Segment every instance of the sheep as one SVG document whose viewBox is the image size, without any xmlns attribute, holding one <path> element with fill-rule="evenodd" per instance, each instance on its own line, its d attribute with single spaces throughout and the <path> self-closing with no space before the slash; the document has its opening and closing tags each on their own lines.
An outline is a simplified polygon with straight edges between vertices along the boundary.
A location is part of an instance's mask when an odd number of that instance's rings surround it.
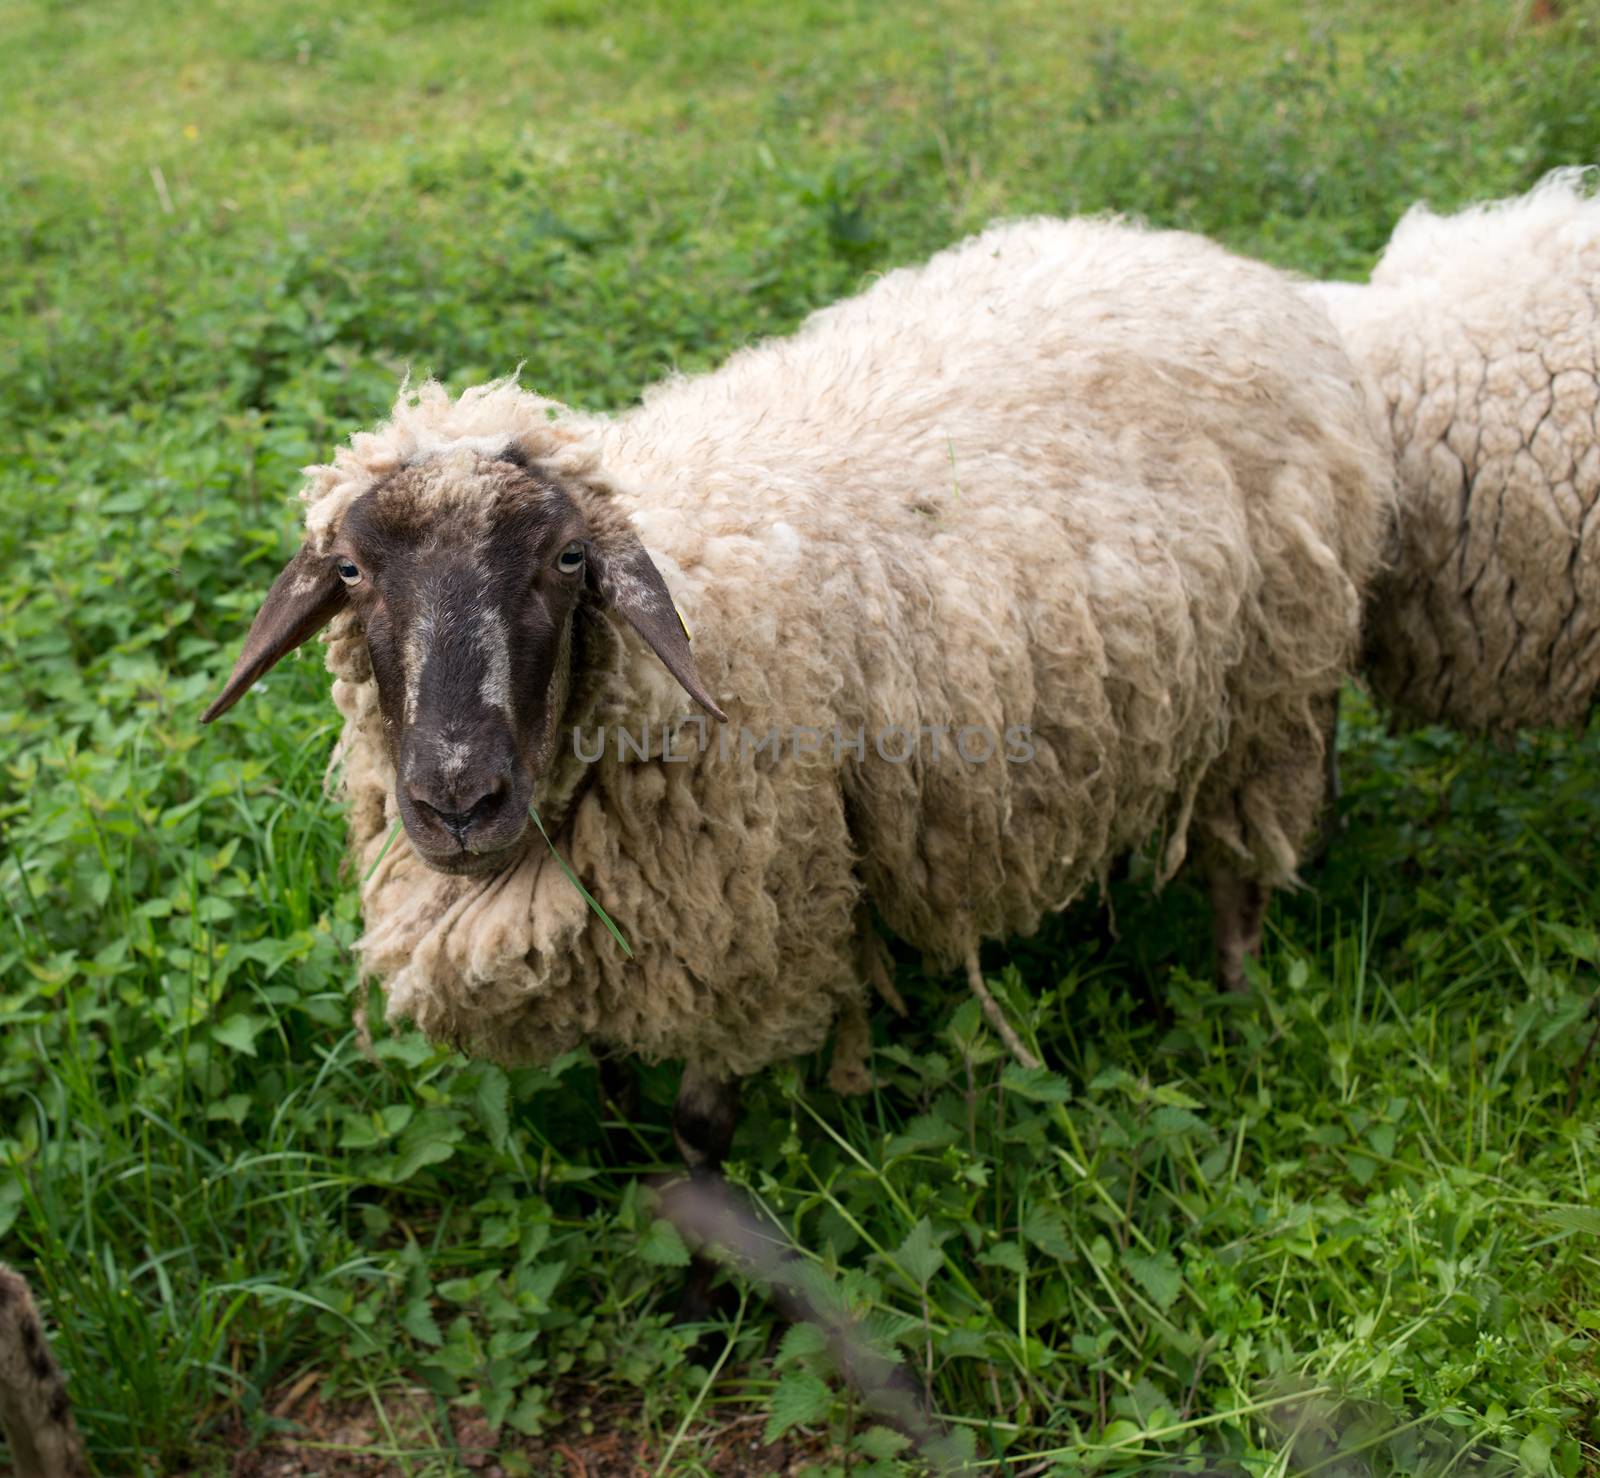
<svg viewBox="0 0 1600 1478">
<path fill-rule="evenodd" d="M 844 1091 L 866 1087 L 868 986 L 891 996 L 882 933 L 898 936 L 940 970 L 975 961 L 980 940 L 1028 933 L 1147 841 L 1164 881 L 1190 854 L 1214 884 L 1221 974 L 1237 981 L 1271 888 L 1290 883 L 1321 806 L 1323 729 L 1357 642 L 1360 600 L 1390 518 L 1392 468 L 1337 332 L 1291 278 L 1196 237 L 1106 220 L 1034 220 L 998 226 L 813 315 L 794 336 L 743 349 L 712 373 L 669 379 L 617 417 L 578 413 L 502 379 L 451 397 L 436 383 L 403 389 L 390 418 L 306 473 L 305 542 L 267 593 L 232 674 L 203 717 L 214 720 L 282 656 L 323 628 L 343 729 L 333 760 L 363 887 L 362 965 L 385 985 L 389 1012 L 440 1041 L 506 1064 L 542 1062 L 571 1047 L 686 1062 L 673 1128 L 691 1169 L 716 1171 L 735 1127 L 738 1079 L 836 1037 L 830 1082 Z"/>
<path fill-rule="evenodd" d="M 88 1478 L 89 1469 L 64 1383 L 25 1280 L 8 1266 L 0 1263 L 0 1430 L 4 1433 L 16 1478 Z"/>
<path fill-rule="evenodd" d="M 1360 667 L 1374 692 L 1402 722 L 1444 722 L 1469 732 L 1503 738 L 1522 726 L 1580 726 L 1600 696 L 1600 203 L 1593 169 L 1555 171 L 1528 194 L 1442 216 L 1415 205 L 1398 225 L 1368 285 L 1318 284 L 1309 291 L 1332 314 L 1355 360 L 1377 383 L 1397 464 L 1400 501 L 1384 564 L 1368 592 Z"/>
</svg>

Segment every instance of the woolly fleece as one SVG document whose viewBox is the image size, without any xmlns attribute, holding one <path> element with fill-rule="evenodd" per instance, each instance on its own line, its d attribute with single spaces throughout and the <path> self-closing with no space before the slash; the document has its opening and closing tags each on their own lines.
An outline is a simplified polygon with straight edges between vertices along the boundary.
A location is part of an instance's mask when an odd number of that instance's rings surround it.
<svg viewBox="0 0 1600 1478">
<path fill-rule="evenodd" d="M 1415 205 L 1400 222 L 1368 286 L 1325 284 L 1312 289 L 1336 319 L 1356 361 L 1374 377 L 1383 395 L 1399 473 L 1400 509 L 1384 568 L 1369 593 L 1362 666 L 1375 692 L 1403 717 L 1504 736 L 1522 725 L 1581 725 L 1600 695 L 1600 208 L 1595 171 L 1562 170 L 1523 196 L 1442 216 Z"/>
<path fill-rule="evenodd" d="M 432 1037 L 509 1064 L 546 1060 L 579 1043 L 736 1075 L 818 1046 L 841 1015 L 834 1083 L 864 1087 L 866 982 L 884 979 L 875 919 L 945 968 L 981 939 L 1032 931 L 1128 850 L 1156 837 L 1165 877 L 1189 850 L 1272 885 L 1288 881 L 1321 804 L 1322 725 L 1357 642 L 1360 597 L 1390 518 L 1390 467 L 1354 369 L 1327 318 L 1287 277 L 1195 237 L 1109 222 L 1036 220 L 997 227 L 812 316 L 794 336 L 741 351 L 712 374 L 668 380 L 616 419 L 578 415 L 502 380 L 451 398 L 435 383 L 402 393 L 390 420 L 307 473 L 307 538 L 325 550 L 351 500 L 398 466 L 441 453 L 468 480 L 514 438 L 592 510 L 630 517 L 686 617 L 700 671 L 733 719 L 699 748 L 700 724 L 680 724 L 673 761 L 561 756 L 535 795 L 553 840 L 633 944 L 628 962 L 532 831 L 522 862 L 489 881 L 429 872 L 400 836 L 364 886 L 364 962 L 386 985 L 391 1017 L 411 1018 Z M 394 821 L 393 783 L 361 632 L 346 612 L 326 637 L 344 731 L 336 756 L 358 867 L 371 867 Z M 633 632 L 598 606 L 588 612 L 566 731 L 684 716 L 689 703 Z M 966 762 L 952 741 L 969 724 L 997 737 L 1026 725 L 1032 762 Z M 882 759 L 872 739 L 889 726 L 924 731 L 908 763 Z M 783 752 L 742 753 L 741 734 L 776 727 Z M 792 725 L 821 732 L 814 751 L 788 743 Z"/>
</svg>

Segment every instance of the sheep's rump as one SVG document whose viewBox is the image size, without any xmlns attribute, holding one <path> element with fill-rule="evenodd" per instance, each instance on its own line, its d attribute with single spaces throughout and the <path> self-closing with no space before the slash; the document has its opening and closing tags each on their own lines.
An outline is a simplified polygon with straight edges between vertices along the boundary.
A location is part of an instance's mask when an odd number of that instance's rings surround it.
<svg viewBox="0 0 1600 1478">
<path fill-rule="evenodd" d="M 1289 878 L 1319 806 L 1325 711 L 1355 653 L 1360 604 L 1389 517 L 1390 468 L 1353 367 L 1326 315 L 1287 278 L 1190 235 L 1146 232 L 1113 222 L 1039 220 L 998 227 L 813 316 L 795 336 L 742 351 L 712 374 L 666 382 L 616 421 L 558 420 L 551 436 L 584 441 L 592 485 L 623 501 L 686 616 L 701 672 L 734 718 L 703 750 L 682 737 L 671 764 L 620 750 L 552 777 L 540 804 L 576 870 L 628 934 L 638 959 L 628 964 L 534 839 L 526 863 L 489 884 L 426 874 L 399 843 L 366 889 L 367 963 L 389 982 L 391 1009 L 471 1051 L 510 1061 L 543 1060 L 579 1041 L 739 1074 L 819 1045 L 841 1009 L 859 1021 L 875 916 L 940 965 L 957 961 L 979 938 L 1031 931 L 1127 850 L 1157 837 L 1164 872 L 1191 846 L 1271 884 Z M 387 766 L 376 754 L 369 683 L 346 640 L 340 689 L 357 856 L 370 862 L 385 833 Z M 584 723 L 658 721 L 687 706 L 629 632 L 612 629 L 608 674 L 584 709 Z M 437 440 L 482 435 L 489 403 L 519 429 L 544 423 L 544 403 L 505 385 L 452 402 L 436 392 L 396 416 Z"/>
<path fill-rule="evenodd" d="M 1362 662 L 1373 689 L 1401 716 L 1503 735 L 1522 725 L 1582 723 L 1600 691 L 1600 201 L 1592 194 L 1593 172 L 1561 171 L 1525 196 L 1441 217 L 1418 205 L 1403 217 L 1368 287 L 1326 286 L 1316 290 L 1339 323 L 1356 360 L 1375 377 L 1387 407 L 1399 473 L 1400 509 L 1386 564 L 1369 594 Z"/>
</svg>

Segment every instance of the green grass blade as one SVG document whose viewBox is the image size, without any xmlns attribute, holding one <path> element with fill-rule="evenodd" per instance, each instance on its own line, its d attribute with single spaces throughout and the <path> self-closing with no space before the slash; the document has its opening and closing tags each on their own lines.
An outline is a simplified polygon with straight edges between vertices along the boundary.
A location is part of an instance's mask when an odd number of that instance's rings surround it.
<svg viewBox="0 0 1600 1478">
<path fill-rule="evenodd" d="M 589 906 L 601 920 L 628 958 L 632 959 L 634 955 L 624 936 L 602 907 L 582 884 L 571 867 L 561 855 L 550 838 L 535 807 L 530 803 L 529 812 L 551 852 L 567 877 Z"/>
<path fill-rule="evenodd" d="M 363 887 L 369 882 L 389 850 L 401 829 L 403 822 L 397 819 L 379 853 L 362 878 Z"/>
</svg>

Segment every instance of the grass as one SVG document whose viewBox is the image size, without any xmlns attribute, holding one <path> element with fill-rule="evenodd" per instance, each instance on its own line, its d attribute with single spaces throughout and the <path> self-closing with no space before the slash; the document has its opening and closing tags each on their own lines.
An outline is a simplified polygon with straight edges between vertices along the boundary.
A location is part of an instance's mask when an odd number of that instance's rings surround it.
<svg viewBox="0 0 1600 1478">
<path fill-rule="evenodd" d="M 708 1371 L 668 1319 L 684 1247 L 644 1206 L 641 1179 L 671 1165 L 672 1066 L 641 1068 L 638 1112 L 603 1111 L 587 1059 L 505 1074 L 377 1026 L 368 1052 L 352 1019 L 355 884 L 320 780 L 336 730 L 317 658 L 289 662 L 214 731 L 196 726 L 266 581 L 292 545 L 294 470 L 382 411 L 407 366 L 463 384 L 526 361 L 525 380 L 580 405 L 622 404 L 671 366 L 693 369 L 1001 213 L 1131 207 L 1311 273 L 1360 275 L 1412 198 L 1449 204 L 1526 187 L 1550 165 L 1600 160 L 1597 12 L 1571 0 L 1553 22 L 1501 0 L 1208 5 L 740 4 L 380 0 L 352 11 L 265 0 L 172 9 L 14 0 L 0 10 L 0 414 L 0 1013 L 0 1251 L 36 1279 L 101 1473 L 210 1473 L 283 1429 L 286 1390 L 369 1407 L 370 1449 L 417 1478 L 461 1472 L 460 1419 L 497 1433 L 507 1473 L 568 1471 L 555 1447 L 624 1412 L 661 1473 L 707 1473 L 731 1419 L 816 1435 L 818 1472 L 895 1473 L 899 1439 L 855 1412 L 817 1344 L 746 1296 L 725 1359 Z M 900 969 L 911 1021 L 877 1021 L 876 1091 L 840 1101 L 806 1061 L 752 1083 L 731 1166 L 923 1385 L 986 1473 L 1600 1473 L 1600 1241 L 1593 1008 L 1600 955 L 1600 740 L 1532 734 L 1502 753 L 1432 731 L 1393 737 L 1358 700 L 1345 738 L 1348 826 L 1305 891 L 1281 900 L 1248 998 L 1211 991 L 1202 905 L 1182 886 L 1154 899 L 1133 879 L 1113 889 L 1117 938 L 1092 902 L 986 956 L 986 973 L 1048 1070 L 1008 1066 L 959 983 Z"/>
</svg>

